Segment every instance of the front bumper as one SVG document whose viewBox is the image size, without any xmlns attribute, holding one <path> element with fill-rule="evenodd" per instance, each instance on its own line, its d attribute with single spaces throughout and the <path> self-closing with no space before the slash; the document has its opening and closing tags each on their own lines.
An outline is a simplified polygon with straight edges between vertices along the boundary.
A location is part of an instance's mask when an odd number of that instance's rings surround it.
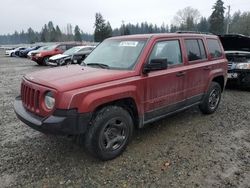
<svg viewBox="0 0 250 188">
<path fill-rule="evenodd" d="M 228 80 L 235 84 L 246 87 L 250 87 L 250 69 L 230 69 L 232 70 L 228 70 Z"/>
<path fill-rule="evenodd" d="M 76 109 L 66 110 L 55 110 L 53 114 L 47 117 L 41 117 L 34 114 L 26 110 L 22 104 L 21 98 L 19 97 L 18 96 L 15 100 L 14 105 L 14 110 L 18 118 L 23 122 L 32 128 L 46 134 L 67 135 L 73 135 L 82 134 L 86 132 L 88 126 L 92 116 L 92 113 L 86 113 L 82 114 L 78 113 Z"/>
<path fill-rule="evenodd" d="M 32 55 L 31 60 L 32 60 L 39 63 L 42 62 L 43 62 L 43 57 L 33 56 Z"/>
</svg>

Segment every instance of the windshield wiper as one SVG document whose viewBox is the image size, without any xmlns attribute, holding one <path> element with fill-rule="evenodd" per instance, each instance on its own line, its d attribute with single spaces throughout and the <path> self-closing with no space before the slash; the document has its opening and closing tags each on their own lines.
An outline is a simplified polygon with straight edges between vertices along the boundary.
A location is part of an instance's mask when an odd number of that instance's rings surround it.
<svg viewBox="0 0 250 188">
<path fill-rule="evenodd" d="M 85 65 L 90 66 L 98 66 L 104 69 L 109 69 L 110 67 L 108 65 L 100 63 L 89 63 Z"/>
</svg>

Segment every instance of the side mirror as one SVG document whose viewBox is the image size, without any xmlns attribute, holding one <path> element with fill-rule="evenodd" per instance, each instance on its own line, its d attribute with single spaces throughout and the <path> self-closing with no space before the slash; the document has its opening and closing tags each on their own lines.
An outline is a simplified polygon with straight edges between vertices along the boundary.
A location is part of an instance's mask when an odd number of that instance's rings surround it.
<svg viewBox="0 0 250 188">
<path fill-rule="evenodd" d="M 55 48 L 55 51 L 58 52 L 59 50 L 59 48 Z"/>
<path fill-rule="evenodd" d="M 160 70 L 168 69 L 167 68 L 168 66 L 167 59 L 153 59 L 149 62 L 151 63 L 147 63 L 144 68 L 143 72 L 146 73 L 153 71 Z"/>
</svg>

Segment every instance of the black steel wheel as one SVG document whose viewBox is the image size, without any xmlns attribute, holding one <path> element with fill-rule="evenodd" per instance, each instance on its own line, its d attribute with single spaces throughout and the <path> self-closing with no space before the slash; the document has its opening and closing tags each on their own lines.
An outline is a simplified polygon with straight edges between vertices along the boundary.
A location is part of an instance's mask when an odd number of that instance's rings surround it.
<svg viewBox="0 0 250 188">
<path fill-rule="evenodd" d="M 200 107 L 201 112 L 205 114 L 211 114 L 215 112 L 219 105 L 221 97 L 221 92 L 222 90 L 220 85 L 216 82 L 212 82 L 209 88 L 207 93 L 206 93 L 202 103 L 201 103 L 199 107 Z"/>
<path fill-rule="evenodd" d="M 85 147 L 89 150 L 91 154 L 102 160 L 110 160 L 118 156 L 125 150 L 128 143 L 132 135 L 133 131 L 133 122 L 131 117 L 128 111 L 121 107 L 117 106 L 107 106 L 97 112 L 85 136 Z"/>
</svg>

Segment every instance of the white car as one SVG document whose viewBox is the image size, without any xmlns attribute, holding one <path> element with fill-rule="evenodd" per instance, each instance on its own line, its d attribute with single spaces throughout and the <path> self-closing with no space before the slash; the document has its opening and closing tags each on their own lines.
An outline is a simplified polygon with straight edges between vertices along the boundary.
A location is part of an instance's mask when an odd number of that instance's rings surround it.
<svg viewBox="0 0 250 188">
<path fill-rule="evenodd" d="M 71 59 L 72 55 L 77 54 L 75 53 L 85 52 L 89 52 L 89 53 L 96 47 L 94 46 L 75 46 L 77 47 L 73 47 L 66 51 L 62 54 L 58 54 L 51 57 L 50 57 L 48 62 L 47 65 L 56 66 L 60 66 L 64 65 L 71 64 Z"/>
<path fill-rule="evenodd" d="M 19 47 L 17 48 L 16 48 L 12 50 L 6 50 L 5 53 L 6 56 L 13 57 L 17 56 L 16 52 L 20 52 L 18 51 L 26 49 L 25 47 Z"/>
</svg>

